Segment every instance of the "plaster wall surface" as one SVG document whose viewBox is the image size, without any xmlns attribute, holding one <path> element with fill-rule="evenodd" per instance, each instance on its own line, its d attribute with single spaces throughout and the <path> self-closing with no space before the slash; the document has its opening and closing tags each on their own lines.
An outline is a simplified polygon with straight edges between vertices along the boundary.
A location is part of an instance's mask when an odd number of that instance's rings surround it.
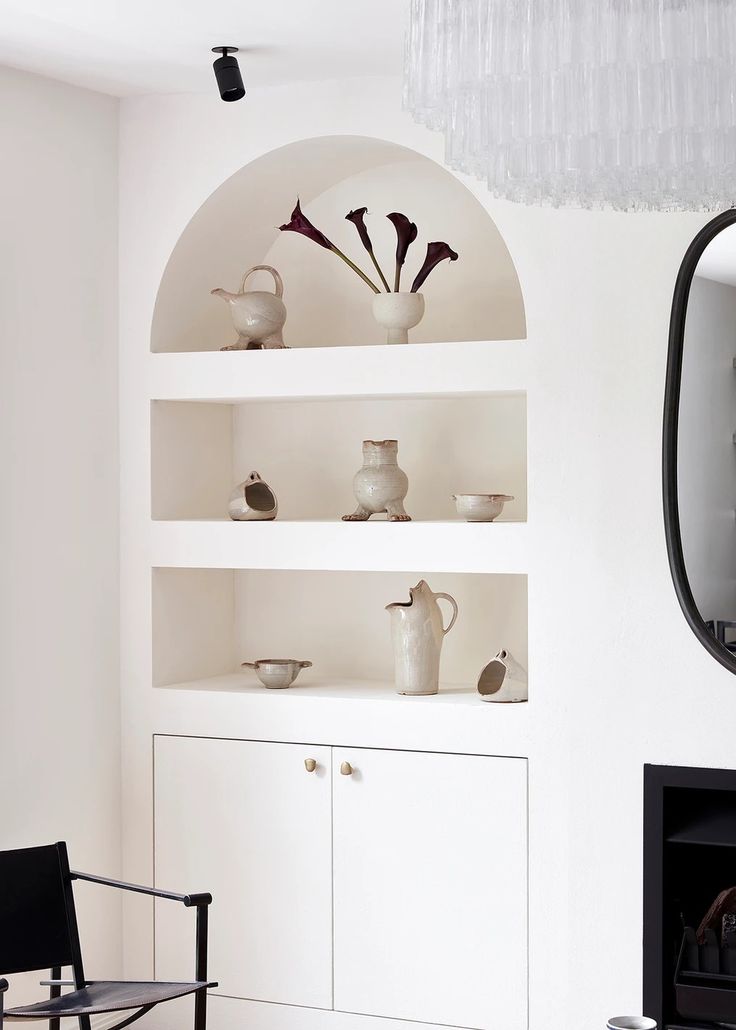
<svg viewBox="0 0 736 1030">
<path fill-rule="evenodd" d="M 662 404 L 669 314 L 674 281 L 685 249 L 707 215 L 563 210 L 525 207 L 494 199 L 478 181 L 462 179 L 493 217 L 512 255 L 523 290 L 532 370 L 528 389 L 529 663 L 535 680 L 529 715 L 530 1026 L 581 1029 L 602 1025 L 609 1014 L 641 1008 L 642 856 L 642 767 L 645 762 L 733 767 L 736 680 L 704 651 L 684 622 L 672 588 L 664 544 L 660 464 Z M 121 107 L 121 380 L 124 691 L 123 702 L 126 874 L 133 877 L 150 875 L 151 830 L 138 819 L 141 804 L 150 799 L 150 755 L 136 729 L 150 698 L 150 642 L 143 631 L 151 616 L 143 605 L 151 570 L 145 567 L 143 528 L 150 513 L 147 404 L 139 385 L 145 376 L 156 292 L 169 255 L 191 215 L 223 180 L 263 152 L 304 137 L 351 133 L 396 141 L 442 163 L 442 141 L 401 112 L 399 81 L 384 79 L 316 84 L 250 93 L 245 103 L 225 106 L 213 95 L 129 99 Z M 146 965 L 152 943 L 128 931 L 128 971 Z"/>
<path fill-rule="evenodd" d="M 0 657 L 2 822 L 0 848 L 26 847 L 66 839 L 74 866 L 115 875 L 120 863 L 120 805 L 117 354 L 117 215 L 118 105 L 115 99 L 26 73 L 0 67 L 0 440 L 3 480 L 0 492 Z M 88 976 L 115 976 L 120 962 L 120 904 L 114 894 L 80 886 L 76 892 Z M 38 975 L 30 996 L 20 977 L 12 977 L 10 1005 L 39 996 Z"/>
</svg>

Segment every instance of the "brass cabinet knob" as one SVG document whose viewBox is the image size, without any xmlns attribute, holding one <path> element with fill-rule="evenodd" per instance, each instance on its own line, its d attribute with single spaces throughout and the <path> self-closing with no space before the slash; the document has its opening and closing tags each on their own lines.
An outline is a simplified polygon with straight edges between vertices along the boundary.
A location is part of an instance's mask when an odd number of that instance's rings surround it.
<svg viewBox="0 0 736 1030">
<path fill-rule="evenodd" d="M 342 775 L 349 776 L 353 774 L 353 768 L 349 762 L 343 761 L 340 767 L 340 772 Z"/>
<path fill-rule="evenodd" d="M 304 760 L 305 769 L 310 773 L 315 771 L 317 766 L 316 760 L 312 758 L 308 758 Z"/>
</svg>

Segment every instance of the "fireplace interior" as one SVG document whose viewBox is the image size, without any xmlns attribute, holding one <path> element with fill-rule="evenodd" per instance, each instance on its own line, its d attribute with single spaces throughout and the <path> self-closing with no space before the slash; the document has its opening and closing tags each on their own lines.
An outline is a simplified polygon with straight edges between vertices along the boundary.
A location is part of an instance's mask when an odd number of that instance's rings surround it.
<svg viewBox="0 0 736 1030">
<path fill-rule="evenodd" d="M 662 1030 L 690 1030 L 736 1024 L 736 893 L 718 896 L 736 886 L 736 771 L 647 765 L 644 772 L 644 1013 L 656 1019 Z M 707 927 L 703 922 L 710 913 Z"/>
</svg>

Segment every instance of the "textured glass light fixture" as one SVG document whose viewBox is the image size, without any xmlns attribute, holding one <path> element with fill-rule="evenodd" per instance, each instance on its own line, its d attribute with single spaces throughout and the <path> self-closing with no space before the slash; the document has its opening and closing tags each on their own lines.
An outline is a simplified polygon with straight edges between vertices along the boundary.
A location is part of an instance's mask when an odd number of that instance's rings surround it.
<svg viewBox="0 0 736 1030">
<path fill-rule="evenodd" d="M 405 104 L 417 120 L 445 134 L 448 165 L 485 179 L 495 195 L 522 202 L 587 207 L 610 206 L 621 209 L 706 209 L 727 207 L 736 202 L 736 2 L 732 0 L 412 0 L 406 59 Z"/>
</svg>

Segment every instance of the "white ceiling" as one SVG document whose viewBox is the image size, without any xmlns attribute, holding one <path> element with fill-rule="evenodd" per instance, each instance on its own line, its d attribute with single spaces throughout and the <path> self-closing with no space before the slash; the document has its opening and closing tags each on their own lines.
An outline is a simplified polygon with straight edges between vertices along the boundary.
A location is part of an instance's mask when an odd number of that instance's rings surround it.
<svg viewBox="0 0 736 1030">
<path fill-rule="evenodd" d="M 729 285 L 736 286 L 736 223 L 721 231 L 707 246 L 698 263 L 696 270 L 696 275 Z"/>
<path fill-rule="evenodd" d="M 400 74 L 407 0 L 0 0 L 0 63 L 120 96 L 144 93 L 201 92 L 215 88 L 210 47 L 225 44 L 242 46 L 241 67 L 246 88 L 359 75 Z"/>
</svg>

